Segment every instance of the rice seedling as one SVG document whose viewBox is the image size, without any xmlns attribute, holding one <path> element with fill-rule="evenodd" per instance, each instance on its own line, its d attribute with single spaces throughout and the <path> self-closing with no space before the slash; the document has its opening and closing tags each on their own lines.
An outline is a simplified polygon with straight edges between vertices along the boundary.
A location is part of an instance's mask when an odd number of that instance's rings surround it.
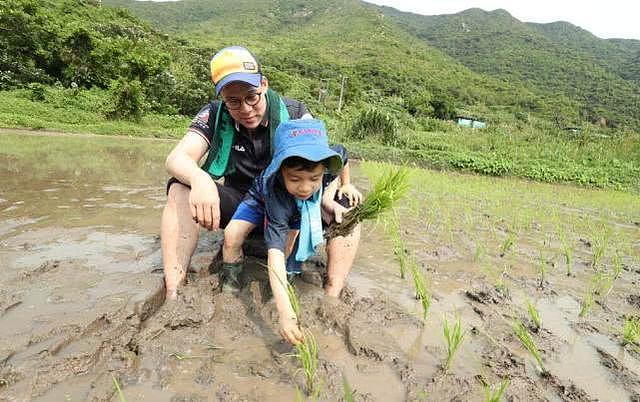
<svg viewBox="0 0 640 402">
<path fill-rule="evenodd" d="M 510 251 L 513 249 L 516 243 L 517 237 L 515 233 L 513 232 L 509 232 L 507 236 L 504 240 L 501 246 L 500 251 L 501 251 L 500 256 L 503 257 Z"/>
<path fill-rule="evenodd" d="M 325 238 L 330 239 L 339 236 L 348 236 L 360 222 L 377 218 L 387 211 L 391 209 L 396 202 L 405 195 L 408 189 L 408 169 L 404 168 L 394 170 L 390 170 L 383 175 L 375 184 L 372 190 L 368 193 L 363 202 L 345 214 L 341 223 L 333 222 L 325 232 Z"/>
<path fill-rule="evenodd" d="M 622 335 L 623 336 L 622 343 L 623 346 L 628 345 L 640 346 L 640 319 L 636 318 L 626 318 L 623 326 Z"/>
<path fill-rule="evenodd" d="M 320 388 L 317 382 L 318 356 L 318 346 L 315 338 L 309 330 L 303 328 L 304 338 L 304 342 L 295 345 L 297 358 L 301 364 L 304 377 L 307 394 L 312 396 L 316 396 L 319 394 Z"/>
<path fill-rule="evenodd" d="M 546 281 L 546 277 L 548 270 L 548 264 L 546 259 L 542 251 L 542 249 L 539 253 L 539 258 L 537 266 L 538 267 L 539 279 L 539 283 L 538 287 L 541 289 L 544 289 Z"/>
<path fill-rule="evenodd" d="M 534 326 L 536 332 L 540 330 L 541 328 L 542 323 L 541 318 L 538 311 L 534 305 L 529 301 L 531 300 L 527 300 L 527 309 L 529 313 L 530 318 Z"/>
<path fill-rule="evenodd" d="M 591 289 L 589 289 L 589 290 L 585 295 L 581 302 L 581 309 L 579 313 L 579 317 L 584 318 L 589 312 L 592 308 L 595 300 L 594 301 L 593 293 Z"/>
<path fill-rule="evenodd" d="M 120 402 L 126 402 L 126 399 L 121 389 L 117 379 L 112 375 L 113 382 L 117 392 Z"/>
<path fill-rule="evenodd" d="M 559 232 L 559 236 L 562 246 L 562 253 L 564 257 L 565 261 L 566 269 L 566 275 L 570 277 L 573 273 L 573 259 L 574 257 L 573 252 L 573 248 L 568 240 L 566 234 L 561 229 Z"/>
<path fill-rule="evenodd" d="M 461 344 L 467 332 L 463 332 L 461 326 L 461 321 L 459 315 L 456 315 L 456 320 L 454 325 L 451 328 L 448 321 L 445 316 L 443 319 L 443 332 L 447 345 L 447 357 L 444 365 L 443 366 L 443 371 L 446 373 L 449 369 L 456 353 Z"/>
<path fill-rule="evenodd" d="M 400 277 L 404 280 L 408 264 L 408 257 L 404 241 L 403 240 L 400 235 L 397 219 L 394 218 L 390 220 L 388 232 L 393 242 L 393 252 L 395 257 L 399 264 L 400 270 Z"/>
<path fill-rule="evenodd" d="M 343 388 L 343 401 L 346 402 L 354 402 L 354 397 L 355 393 L 351 388 L 345 375 L 342 376 Z"/>
<path fill-rule="evenodd" d="M 509 379 L 504 379 L 497 385 L 492 387 L 488 384 L 484 383 L 483 385 L 485 394 L 484 402 L 500 402 L 509 384 Z"/>
<path fill-rule="evenodd" d="M 547 372 L 545 368 L 539 351 L 536 345 L 528 331 L 521 321 L 518 320 L 513 323 L 513 328 L 516 335 L 523 345 L 535 359 L 541 372 L 545 373 Z"/>
<path fill-rule="evenodd" d="M 602 229 L 595 238 L 592 245 L 593 249 L 593 255 L 591 267 L 598 271 L 602 258 L 604 257 L 608 244 L 611 233 L 611 228 L 602 228 Z"/>
<path fill-rule="evenodd" d="M 423 320 L 426 320 L 431 303 L 431 296 L 427 288 L 426 281 L 422 272 L 419 267 L 414 258 L 410 258 L 409 265 L 413 280 L 416 293 L 416 298 L 421 302 L 423 313 Z"/>
<path fill-rule="evenodd" d="M 473 262 L 479 263 L 482 259 L 485 253 L 484 247 L 482 243 L 480 241 L 476 241 L 474 256 L 473 260 L 475 261 Z"/>
</svg>

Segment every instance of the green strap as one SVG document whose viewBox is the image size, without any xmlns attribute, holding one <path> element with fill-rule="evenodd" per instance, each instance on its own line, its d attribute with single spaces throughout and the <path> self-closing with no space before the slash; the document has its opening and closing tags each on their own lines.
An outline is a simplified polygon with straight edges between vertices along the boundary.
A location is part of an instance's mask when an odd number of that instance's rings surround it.
<svg viewBox="0 0 640 402">
<path fill-rule="evenodd" d="M 218 179 L 234 171 L 235 167 L 233 163 L 229 163 L 230 160 L 231 150 L 235 134 L 235 123 L 223 102 L 219 104 L 215 119 L 213 140 L 216 144 L 211 144 L 210 150 L 202 169 L 208 172 L 214 179 Z M 271 146 L 270 148 L 273 155 L 275 131 L 281 122 L 289 120 L 289 116 L 288 111 L 281 97 L 272 89 L 268 89 L 266 94 L 267 104 L 268 126 Z"/>
</svg>

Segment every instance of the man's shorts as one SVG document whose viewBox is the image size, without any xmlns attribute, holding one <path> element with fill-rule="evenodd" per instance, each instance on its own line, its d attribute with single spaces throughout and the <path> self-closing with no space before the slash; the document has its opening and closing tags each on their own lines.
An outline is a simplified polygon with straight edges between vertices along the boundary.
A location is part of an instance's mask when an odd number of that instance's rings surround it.
<svg viewBox="0 0 640 402">
<path fill-rule="evenodd" d="M 220 202 L 220 222 L 219 227 L 223 229 L 228 224 L 235 212 L 244 197 L 245 193 L 229 186 L 222 185 L 214 181 L 218 191 Z M 167 183 L 166 192 L 168 194 L 171 184 L 178 183 L 185 185 L 172 176 Z"/>
</svg>

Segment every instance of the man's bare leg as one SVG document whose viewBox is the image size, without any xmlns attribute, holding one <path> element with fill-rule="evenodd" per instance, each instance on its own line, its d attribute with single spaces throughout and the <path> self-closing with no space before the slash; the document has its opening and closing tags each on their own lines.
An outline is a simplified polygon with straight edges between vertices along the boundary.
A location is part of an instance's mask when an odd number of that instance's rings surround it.
<svg viewBox="0 0 640 402">
<path fill-rule="evenodd" d="M 328 241 L 327 248 L 327 282 L 325 285 L 325 295 L 337 298 L 340 294 L 346 283 L 346 279 L 350 271 L 356 256 L 360 237 L 360 225 L 358 225 L 349 236 L 343 237 L 336 237 Z"/>
<path fill-rule="evenodd" d="M 197 245 L 199 230 L 199 226 L 192 217 L 189 204 L 190 188 L 180 183 L 175 183 L 170 186 L 167 198 L 167 203 L 163 211 L 161 225 L 161 240 L 162 254 L 167 300 L 177 300 L 177 288 L 184 282 L 191 258 Z"/>
</svg>

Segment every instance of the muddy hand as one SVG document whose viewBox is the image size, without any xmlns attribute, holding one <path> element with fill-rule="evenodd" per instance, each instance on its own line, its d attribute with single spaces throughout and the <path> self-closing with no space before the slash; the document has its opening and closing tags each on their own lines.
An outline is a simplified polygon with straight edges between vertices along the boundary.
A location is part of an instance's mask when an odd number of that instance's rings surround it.
<svg viewBox="0 0 640 402">
<path fill-rule="evenodd" d="M 294 315 L 293 317 L 280 317 L 280 334 L 284 340 L 288 342 L 293 345 L 297 345 L 299 343 L 304 342 L 304 337 L 298 325 L 297 319 Z"/>
</svg>

